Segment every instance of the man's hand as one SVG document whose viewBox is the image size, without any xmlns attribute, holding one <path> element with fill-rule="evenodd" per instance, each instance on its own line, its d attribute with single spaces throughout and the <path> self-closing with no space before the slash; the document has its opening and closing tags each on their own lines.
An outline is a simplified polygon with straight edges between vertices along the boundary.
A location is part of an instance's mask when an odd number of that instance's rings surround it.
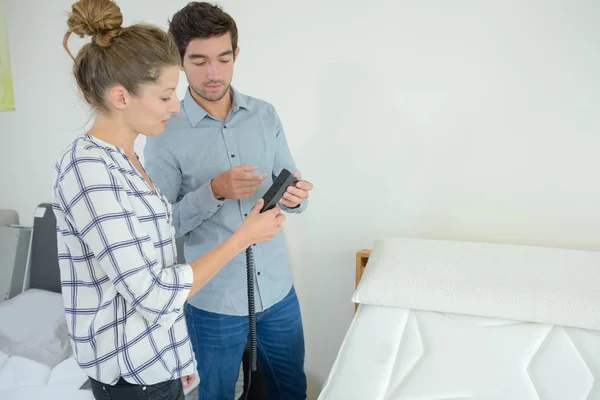
<svg viewBox="0 0 600 400">
<path fill-rule="evenodd" d="M 211 188 L 216 199 L 244 199 L 253 196 L 266 176 L 265 174 L 254 174 L 253 172 L 257 170 L 258 166 L 249 166 L 248 164 L 234 167 L 222 173 L 211 181 Z"/>
<path fill-rule="evenodd" d="M 313 184 L 307 181 L 302 180 L 298 180 L 295 184 L 289 186 L 279 202 L 279 203 L 288 208 L 294 208 L 300 205 L 305 199 L 309 197 L 309 193 L 313 188 Z M 295 172 L 293 175 L 297 180 L 300 177 L 299 172 Z"/>
<path fill-rule="evenodd" d="M 193 374 L 191 375 L 183 376 L 181 377 L 182 385 L 184 390 L 190 387 L 194 381 L 195 379 L 195 375 Z"/>
</svg>

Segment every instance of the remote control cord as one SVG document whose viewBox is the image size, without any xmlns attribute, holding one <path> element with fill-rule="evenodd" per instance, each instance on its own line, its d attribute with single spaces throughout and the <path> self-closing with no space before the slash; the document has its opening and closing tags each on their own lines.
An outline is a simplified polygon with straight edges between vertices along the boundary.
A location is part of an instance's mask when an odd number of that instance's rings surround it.
<svg viewBox="0 0 600 400">
<path fill-rule="evenodd" d="M 247 282 L 248 310 L 250 341 L 250 370 L 248 374 L 248 384 L 246 390 L 245 399 L 249 398 L 248 397 L 251 384 L 251 380 L 252 372 L 256 371 L 257 367 L 257 344 L 256 321 L 255 307 L 254 288 L 254 277 L 255 269 L 253 252 L 251 246 L 246 249 Z"/>
</svg>

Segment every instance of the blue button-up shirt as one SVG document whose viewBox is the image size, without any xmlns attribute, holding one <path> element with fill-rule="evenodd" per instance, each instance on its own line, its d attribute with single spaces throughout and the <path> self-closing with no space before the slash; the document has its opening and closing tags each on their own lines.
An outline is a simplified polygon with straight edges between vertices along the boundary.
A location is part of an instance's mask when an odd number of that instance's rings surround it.
<svg viewBox="0 0 600 400">
<path fill-rule="evenodd" d="M 185 259 L 190 261 L 202 255 L 230 236 L 241 224 L 258 199 L 267 191 L 276 176 L 285 168 L 292 172 L 297 170 L 288 146 L 281 122 L 273 106 L 266 102 L 240 93 L 232 89 L 233 97 L 231 110 L 225 120 L 213 117 L 195 102 L 188 90 L 181 104 L 181 112 L 171 118 L 162 135 L 148 137 L 144 152 L 146 169 L 150 177 L 173 205 L 174 224 L 178 235 L 185 235 Z M 278 234 L 270 241 L 252 246 L 255 262 L 255 289 L 256 311 L 263 311 L 285 297 L 291 288 L 292 281 L 287 252 L 282 233 Z M 232 315 L 247 315 L 246 262 L 245 253 L 240 253 L 188 301 L 192 306 L 211 312 Z M 265 173 L 267 177 L 252 197 L 241 200 L 216 200 L 209 181 L 228 169 L 244 164 L 259 166 L 256 174 Z M 307 207 L 306 199 L 299 207 L 291 210 L 282 206 L 283 211 L 299 213 Z"/>
</svg>

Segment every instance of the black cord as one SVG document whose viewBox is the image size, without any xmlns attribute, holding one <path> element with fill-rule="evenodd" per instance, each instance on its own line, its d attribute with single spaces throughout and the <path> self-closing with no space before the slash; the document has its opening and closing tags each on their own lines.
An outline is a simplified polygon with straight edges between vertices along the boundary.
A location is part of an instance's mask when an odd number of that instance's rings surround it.
<svg viewBox="0 0 600 400">
<path fill-rule="evenodd" d="M 247 247 L 246 252 L 247 280 L 248 310 L 250 341 L 250 355 L 248 377 L 248 382 L 244 399 L 248 398 L 250 389 L 252 372 L 256 371 L 257 367 L 257 344 L 256 321 L 255 307 L 254 290 L 254 274 L 255 270 L 253 253 L 251 247 Z"/>
<path fill-rule="evenodd" d="M 249 372 L 248 377 L 248 381 L 247 386 L 245 391 L 244 400 L 248 400 L 249 392 L 250 392 L 251 380 L 251 376 L 252 372 Z"/>
<path fill-rule="evenodd" d="M 256 371 L 257 367 L 257 345 L 256 322 L 255 308 L 254 289 L 254 276 L 255 270 L 253 253 L 251 247 L 246 248 L 247 278 L 248 302 L 249 327 L 251 348 L 250 357 L 250 365 L 251 371 Z"/>
</svg>

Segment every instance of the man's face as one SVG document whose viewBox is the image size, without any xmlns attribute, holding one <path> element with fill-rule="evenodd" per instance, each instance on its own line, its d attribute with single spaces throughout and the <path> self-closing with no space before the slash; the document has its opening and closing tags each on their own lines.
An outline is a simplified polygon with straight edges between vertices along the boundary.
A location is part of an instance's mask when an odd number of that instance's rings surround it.
<svg viewBox="0 0 600 400">
<path fill-rule="evenodd" d="M 197 38 L 192 39 L 189 43 L 183 58 L 182 68 L 186 75 L 190 87 L 197 95 L 206 100 L 211 101 L 219 101 L 227 94 L 232 80 L 234 63 L 240 48 L 237 48 L 235 54 L 232 49 L 231 35 L 227 32 L 225 35 L 212 37 L 207 39 Z"/>
</svg>

